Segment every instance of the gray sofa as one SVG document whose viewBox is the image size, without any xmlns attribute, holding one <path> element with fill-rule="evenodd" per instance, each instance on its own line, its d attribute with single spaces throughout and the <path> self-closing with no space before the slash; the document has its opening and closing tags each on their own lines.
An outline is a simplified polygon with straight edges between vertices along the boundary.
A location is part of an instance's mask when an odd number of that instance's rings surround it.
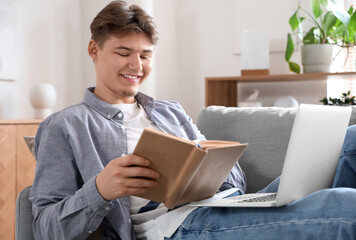
<svg viewBox="0 0 356 240">
<path fill-rule="evenodd" d="M 250 108 L 237 108 L 217 106 L 212 106 L 203 110 L 198 117 L 197 125 L 201 132 L 209 139 L 236 141 L 249 144 L 245 152 L 240 159 L 239 162 L 246 175 L 247 181 L 247 193 L 255 192 L 267 186 L 273 180 L 281 174 L 282 169 L 292 127 L 297 108 L 280 108 L 272 107 Z M 356 124 L 356 108 L 353 108 L 352 114 L 349 125 Z"/>
<path fill-rule="evenodd" d="M 247 177 L 247 192 L 255 192 L 266 186 L 273 180 L 280 175 L 282 168 L 291 130 L 297 108 L 277 108 L 273 107 L 253 108 L 230 108 L 218 106 L 212 106 L 202 110 L 197 121 L 197 126 L 208 139 L 237 141 L 250 144 L 239 161 L 239 162 Z M 16 207 L 16 240 L 33 240 L 31 225 L 33 219 L 31 213 L 31 206 L 27 196 L 31 188 L 26 188 L 18 197 Z M 356 124 L 356 107 L 353 110 L 349 125 Z M 26 141 L 32 150 L 33 138 L 27 138 Z"/>
</svg>

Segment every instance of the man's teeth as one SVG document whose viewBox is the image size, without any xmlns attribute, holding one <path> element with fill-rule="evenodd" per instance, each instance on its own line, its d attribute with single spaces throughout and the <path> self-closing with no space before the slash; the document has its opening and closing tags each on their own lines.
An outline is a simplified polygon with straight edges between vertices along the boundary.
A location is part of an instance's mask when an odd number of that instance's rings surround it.
<svg viewBox="0 0 356 240">
<path fill-rule="evenodd" d="M 134 79 L 136 79 L 140 76 L 130 75 L 124 75 L 126 74 L 122 75 L 127 78 Z"/>
</svg>

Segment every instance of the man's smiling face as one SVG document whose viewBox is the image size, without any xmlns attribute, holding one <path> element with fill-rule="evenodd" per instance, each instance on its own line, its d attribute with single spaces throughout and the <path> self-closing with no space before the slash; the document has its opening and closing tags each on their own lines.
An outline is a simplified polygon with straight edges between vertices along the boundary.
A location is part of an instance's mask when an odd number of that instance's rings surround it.
<svg viewBox="0 0 356 240">
<path fill-rule="evenodd" d="M 132 103 L 135 101 L 134 97 L 143 81 L 147 78 L 152 69 L 152 63 L 153 45 L 147 36 L 142 33 L 132 33 L 122 37 L 110 36 L 100 48 L 94 40 L 90 40 L 88 50 L 95 64 L 97 81 L 94 93 L 103 100 L 111 104 L 126 103 Z"/>
</svg>

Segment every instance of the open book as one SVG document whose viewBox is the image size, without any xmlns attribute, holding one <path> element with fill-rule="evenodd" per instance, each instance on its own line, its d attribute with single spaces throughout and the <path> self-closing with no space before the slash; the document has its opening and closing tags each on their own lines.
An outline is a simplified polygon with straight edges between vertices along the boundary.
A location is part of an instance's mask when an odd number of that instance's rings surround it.
<svg viewBox="0 0 356 240">
<path fill-rule="evenodd" d="M 136 196 L 163 203 L 166 207 L 171 209 L 180 204 L 201 200 L 213 196 L 217 191 L 227 176 L 242 154 L 247 145 L 236 142 L 208 140 L 197 143 L 149 128 L 145 128 L 132 154 L 147 158 L 151 163 L 149 167 L 160 173 L 158 180 L 158 185 L 146 193 L 136 195 Z"/>
</svg>

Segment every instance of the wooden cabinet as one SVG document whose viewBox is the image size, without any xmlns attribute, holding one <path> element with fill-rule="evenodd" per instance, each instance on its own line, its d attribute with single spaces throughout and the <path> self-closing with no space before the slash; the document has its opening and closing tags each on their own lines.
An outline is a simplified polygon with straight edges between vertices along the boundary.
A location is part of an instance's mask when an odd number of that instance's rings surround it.
<svg viewBox="0 0 356 240">
<path fill-rule="evenodd" d="M 216 105 L 231 107 L 236 107 L 238 104 L 238 83 L 242 82 L 245 83 L 261 82 L 265 83 L 272 82 L 288 82 L 309 81 L 313 81 L 333 79 L 342 79 L 340 80 L 349 79 L 356 80 L 356 72 L 345 72 L 341 73 L 318 73 L 296 74 L 274 75 L 263 75 L 231 77 L 209 77 L 205 79 L 205 106 Z"/>
<path fill-rule="evenodd" d="M 15 204 L 18 193 L 24 188 L 32 184 L 35 173 L 35 160 L 27 146 L 23 138 L 25 136 L 35 136 L 40 120 L 0 120 L 0 214 L 0 240 L 15 240 Z"/>
</svg>

